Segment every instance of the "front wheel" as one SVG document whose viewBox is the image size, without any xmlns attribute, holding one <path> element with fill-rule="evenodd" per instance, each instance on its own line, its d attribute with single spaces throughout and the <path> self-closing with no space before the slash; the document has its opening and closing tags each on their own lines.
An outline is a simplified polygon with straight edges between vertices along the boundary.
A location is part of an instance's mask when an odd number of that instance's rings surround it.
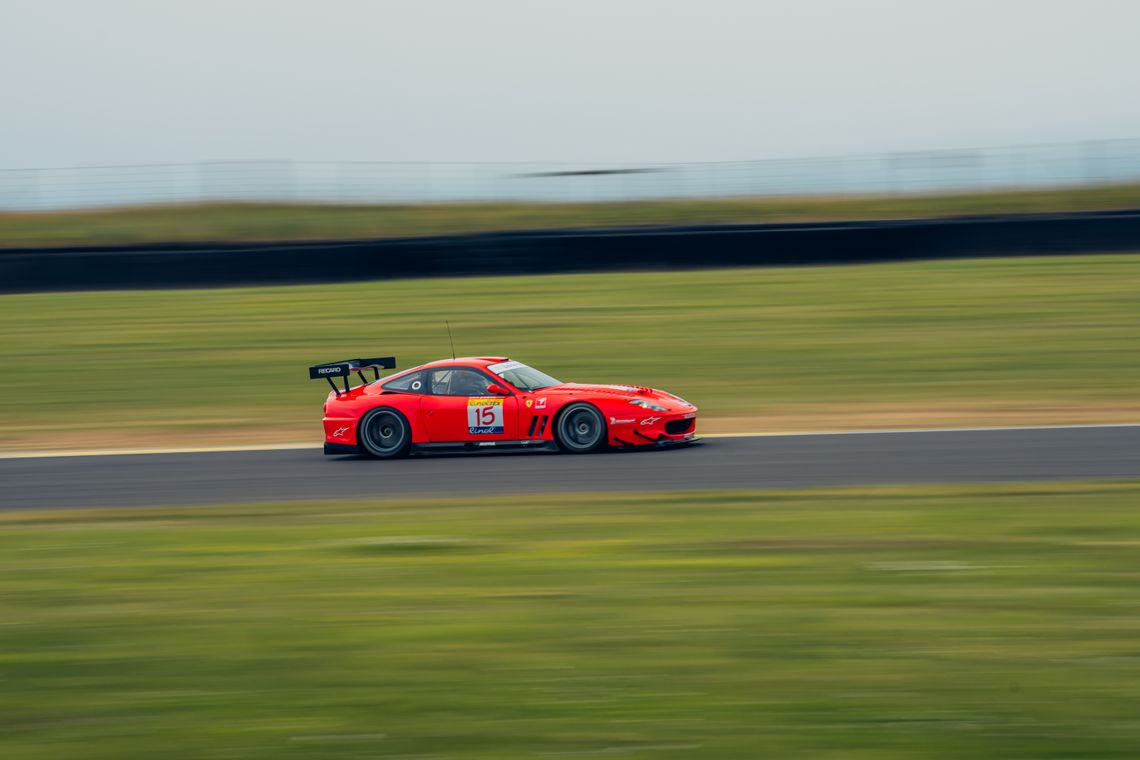
<svg viewBox="0 0 1140 760">
<path fill-rule="evenodd" d="M 604 448 L 607 442 L 607 432 L 604 418 L 595 406 L 587 403 L 574 403 L 565 408 L 559 416 L 555 436 L 556 442 L 561 450 L 569 453 L 582 454 L 595 452 Z"/>
<path fill-rule="evenodd" d="M 410 428 L 405 418 L 397 411 L 390 408 L 382 407 L 369 411 L 362 419 L 358 428 L 358 441 L 361 452 L 368 456 L 381 459 L 392 459 L 406 456 L 410 448 L 411 438 Z"/>
</svg>

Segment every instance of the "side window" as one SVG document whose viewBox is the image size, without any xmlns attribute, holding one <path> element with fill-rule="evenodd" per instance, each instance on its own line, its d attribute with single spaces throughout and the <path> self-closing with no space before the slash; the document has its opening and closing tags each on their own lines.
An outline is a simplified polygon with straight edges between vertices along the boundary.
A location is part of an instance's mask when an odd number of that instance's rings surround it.
<svg viewBox="0 0 1140 760">
<path fill-rule="evenodd" d="M 481 373 L 471 369 L 461 368 L 448 368 L 431 371 L 431 385 L 433 394 L 445 396 L 483 396 L 488 395 L 486 390 L 491 381 Z"/>
<path fill-rule="evenodd" d="M 383 384 L 381 387 L 385 390 L 406 392 L 413 393 L 425 393 L 424 382 L 424 372 L 415 372 L 395 379 Z"/>
</svg>

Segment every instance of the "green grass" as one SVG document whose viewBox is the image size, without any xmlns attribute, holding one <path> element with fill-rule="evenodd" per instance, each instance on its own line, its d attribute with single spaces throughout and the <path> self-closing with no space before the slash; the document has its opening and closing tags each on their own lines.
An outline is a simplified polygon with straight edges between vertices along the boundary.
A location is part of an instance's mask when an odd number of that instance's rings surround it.
<svg viewBox="0 0 1140 760">
<path fill-rule="evenodd" d="M 0 213 L 0 246 L 111 245 L 148 242 L 297 240 L 396 237 L 500 230 L 650 224 L 736 223 L 928 217 L 935 216 L 1121 209 L 1140 207 L 1140 184 L 1016 191 L 972 192 L 934 195 L 747 198 L 562 204 L 548 203 L 461 203 L 410 205 L 194 204 L 67 212 Z"/>
<path fill-rule="evenodd" d="M 669 389 L 699 404 L 706 419 L 737 420 L 746 427 L 780 428 L 1007 422 L 1123 421 L 1140 419 L 1140 255 L 961 261 L 833 267 L 419 280 L 316 286 L 215 290 L 13 295 L 0 297 L 0 447 L 104 443 L 161 445 L 222 440 L 303 440 L 316 434 L 325 385 L 306 380 L 308 364 L 361 355 L 396 354 L 403 368 L 449 354 L 443 319 L 450 319 L 460 355 L 510 354 L 565 380 L 640 383 Z"/>
<path fill-rule="evenodd" d="M 322 757 L 522 758 L 576 756 L 647 758 L 1132 758 L 1140 755 L 1140 485 L 1039 485 L 683 495 L 523 497 L 511 500 L 347 503 L 3 514 L 0 523 L 0 755 L 11 758 Z"/>
</svg>

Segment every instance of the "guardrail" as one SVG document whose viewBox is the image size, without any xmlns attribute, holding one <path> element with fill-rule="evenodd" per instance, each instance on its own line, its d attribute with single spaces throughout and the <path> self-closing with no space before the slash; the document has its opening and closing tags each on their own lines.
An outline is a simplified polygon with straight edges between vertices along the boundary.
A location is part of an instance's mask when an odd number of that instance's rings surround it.
<svg viewBox="0 0 1140 760">
<path fill-rule="evenodd" d="M 259 284 L 310 283 L 434 276 L 555 273 L 564 272 L 851 263 L 943 258 L 1064 254 L 1140 250 L 1140 210 L 1115 212 L 972 217 L 866 222 L 623 228 L 489 233 L 445 237 L 243 245 L 150 245 L 110 248 L 0 249 L 0 292 L 240 286 Z"/>
</svg>

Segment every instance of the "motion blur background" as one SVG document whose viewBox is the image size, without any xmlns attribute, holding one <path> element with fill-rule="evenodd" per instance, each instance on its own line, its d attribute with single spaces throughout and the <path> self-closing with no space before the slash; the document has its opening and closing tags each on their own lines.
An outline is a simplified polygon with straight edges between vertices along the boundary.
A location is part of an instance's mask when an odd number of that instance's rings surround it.
<svg viewBox="0 0 1140 760">
<path fill-rule="evenodd" d="M 915 151 L 826 157 L 627 165 L 597 162 L 528 162 L 324 161 L 263 160 L 14 169 L 0 174 L 0 205 L 7 210 L 39 210 L 163 203 L 348 203 L 535 202 L 588 203 L 661 199 L 968 192 L 1126 183 L 1140 180 L 1140 140 L 1115 139 L 1056 144 Z"/>
<path fill-rule="evenodd" d="M 996 458 L 1004 479 L 969 471 L 870 486 L 861 478 L 798 489 L 640 491 L 543 494 L 535 457 L 483 459 L 505 485 L 454 498 L 460 463 L 331 461 L 312 478 L 333 491 L 368 467 L 376 485 L 346 497 L 280 502 L 193 454 L 114 455 L 133 475 L 83 502 L 114 450 L 270 447 L 251 455 L 289 481 L 288 447 L 318 442 L 321 392 L 303 379 L 306 365 L 347 356 L 394 353 L 404 368 L 448 354 L 446 318 L 461 354 L 508 354 L 567 380 L 642 383 L 675 391 L 702 407 L 701 431 L 737 435 L 1031 425 L 1064 449 L 1068 427 L 1140 424 L 1140 47 L 1140 6 L 1131 2 L 572 2 L 45 2 L 0 8 L 0 747 L 10 757 L 425 757 L 919 757 L 1137 756 L 1140 640 L 1140 457 L 1129 436 L 1100 470 L 1073 446 L 1055 483 Z M 684 472 L 684 450 L 657 459 L 629 458 L 631 472 Z M 385 497 L 384 482 L 427 464 L 420 493 Z M 748 439 L 724 437 L 699 450 L 746 458 Z M 202 495 L 237 482 L 238 504 Z M 177 488 L 160 475 L 182 467 Z"/>
<path fill-rule="evenodd" d="M 9 210 L 217 200 L 372 202 L 479 200 L 586 201 L 667 197 L 910 192 L 1123 181 L 1140 174 L 1140 104 L 1127 94 L 1138 60 L 1131 38 L 1140 14 L 1130 2 L 961 2 L 952 7 L 879 0 L 861 4 L 716 2 L 706 8 L 636 1 L 548 7 L 522 2 L 417 4 L 338 2 L 331 8 L 276 2 L 147 3 L 115 0 L 97 5 L 52 1 L 9 7 L 0 30 L 0 61 L 5 71 L 5 139 L 0 147 L 0 207 Z"/>
</svg>

